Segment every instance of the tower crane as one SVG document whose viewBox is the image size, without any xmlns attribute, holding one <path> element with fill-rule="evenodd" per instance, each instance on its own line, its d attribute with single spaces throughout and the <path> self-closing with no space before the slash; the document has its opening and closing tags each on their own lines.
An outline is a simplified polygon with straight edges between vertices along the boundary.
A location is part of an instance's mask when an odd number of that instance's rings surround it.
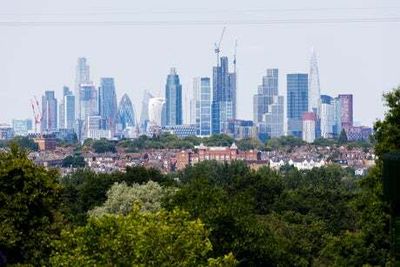
<svg viewBox="0 0 400 267">
<path fill-rule="evenodd" d="M 215 47 L 214 52 L 216 53 L 217 59 L 217 66 L 219 66 L 219 58 L 221 57 L 219 57 L 221 45 L 223 38 L 226 28 L 225 26 L 223 29 L 219 40 L 217 44 L 216 42 L 214 45 Z"/>
<path fill-rule="evenodd" d="M 234 69 L 234 73 L 236 73 L 236 63 L 237 63 L 236 59 L 237 51 L 237 47 L 238 43 L 236 39 L 235 41 L 234 48 L 234 56 L 233 63 Z"/>
<path fill-rule="evenodd" d="M 31 105 L 34 119 L 35 127 L 35 133 L 39 132 L 38 131 L 38 126 L 41 122 L 42 118 L 42 114 L 41 114 L 39 106 L 39 102 L 36 97 L 35 97 L 31 99 Z M 40 129 L 40 133 L 41 135 L 41 131 Z"/>
</svg>

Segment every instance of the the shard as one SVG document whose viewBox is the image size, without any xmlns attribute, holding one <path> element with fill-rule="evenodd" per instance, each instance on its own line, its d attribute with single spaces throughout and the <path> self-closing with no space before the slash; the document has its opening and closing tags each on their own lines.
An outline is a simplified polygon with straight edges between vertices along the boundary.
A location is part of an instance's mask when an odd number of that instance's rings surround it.
<svg viewBox="0 0 400 267">
<path fill-rule="evenodd" d="M 309 88 L 308 99 L 308 109 L 310 112 L 314 112 L 319 118 L 320 114 L 321 107 L 320 92 L 320 87 L 319 74 L 317 58 L 314 48 L 312 48 L 311 51 L 310 69 L 309 76 L 309 83 L 308 90 Z"/>
</svg>

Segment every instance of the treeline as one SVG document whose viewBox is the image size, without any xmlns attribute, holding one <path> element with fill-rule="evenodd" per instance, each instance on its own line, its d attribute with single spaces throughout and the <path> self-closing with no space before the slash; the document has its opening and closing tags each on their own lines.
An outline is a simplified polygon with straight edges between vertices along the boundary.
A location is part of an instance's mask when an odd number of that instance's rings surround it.
<svg viewBox="0 0 400 267">
<path fill-rule="evenodd" d="M 277 173 L 265 167 L 253 172 L 241 161 L 225 164 L 212 161 L 199 163 L 178 173 L 163 175 L 157 170 L 140 167 L 128 167 L 126 171 L 107 174 L 97 174 L 88 170 L 79 170 L 62 178 L 54 171 L 35 166 L 19 148 L 13 146 L 11 151 L 0 153 L 0 259 L 9 263 L 62 266 L 129 266 L 133 265 L 156 266 L 322 266 L 359 266 L 366 264 L 384 266 L 390 259 L 389 233 L 387 228 L 388 218 L 379 191 L 380 182 L 378 173 L 373 170 L 364 179 L 355 178 L 352 173 L 337 166 L 301 171 L 291 168 Z"/>
<path fill-rule="evenodd" d="M 28 159 L 26 151 L 14 144 L 0 153 L 0 265 L 35 266 L 394 266 L 390 236 L 388 204 L 383 201 L 382 174 L 382 157 L 386 152 L 400 151 L 400 87 L 384 96 L 388 109 L 385 119 L 375 124 L 375 152 L 378 157 L 376 164 L 365 177 L 356 178 L 349 171 L 333 165 L 308 171 L 301 171 L 286 167 L 278 172 L 265 168 L 253 171 L 240 161 L 229 164 L 206 161 L 177 173 L 164 175 L 156 170 L 139 167 L 127 168 L 126 172 L 118 172 L 110 174 L 97 174 L 87 170 L 81 170 L 61 178 L 56 170 L 50 170 L 37 166 Z"/>
</svg>

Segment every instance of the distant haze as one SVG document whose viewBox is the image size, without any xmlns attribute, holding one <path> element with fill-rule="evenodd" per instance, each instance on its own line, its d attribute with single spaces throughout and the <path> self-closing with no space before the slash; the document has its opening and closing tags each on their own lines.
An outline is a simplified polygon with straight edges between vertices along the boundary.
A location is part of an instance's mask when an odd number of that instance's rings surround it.
<svg viewBox="0 0 400 267">
<path fill-rule="evenodd" d="M 2 1 L 0 7 L 0 122 L 8 122 L 13 118 L 31 118 L 30 98 L 35 95 L 39 97 L 47 90 L 55 90 L 58 99 L 61 95 L 63 86 L 67 85 L 73 90 L 77 57 L 87 57 L 91 70 L 91 78 L 98 85 L 100 77 L 114 77 L 117 89 L 118 101 L 126 91 L 135 106 L 137 119 L 144 90 L 148 89 L 155 95 L 163 95 L 167 75 L 171 66 L 176 67 L 185 92 L 192 90 L 193 77 L 212 76 L 212 67 L 216 62 L 213 45 L 219 38 L 225 21 L 226 31 L 222 44 L 222 55 L 226 55 L 233 59 L 234 41 L 238 40 L 237 56 L 238 76 L 238 118 L 252 119 L 252 98 L 267 68 L 279 68 L 280 81 L 279 90 L 286 100 L 286 73 L 298 72 L 307 73 L 309 69 L 310 50 L 313 45 L 317 53 L 322 94 L 336 95 L 342 93 L 352 93 L 354 97 L 354 121 L 369 125 L 376 119 L 383 117 L 382 93 L 400 84 L 400 22 L 400 3 L 393 1 L 340 0 L 336 1 L 239 1 L 225 0 L 179 1 L 175 0 L 163 1 L 99 1 L 66 0 L 60 1 L 28 0 L 22 1 Z M 111 21 L 125 21 L 125 23 L 108 23 Z"/>
</svg>

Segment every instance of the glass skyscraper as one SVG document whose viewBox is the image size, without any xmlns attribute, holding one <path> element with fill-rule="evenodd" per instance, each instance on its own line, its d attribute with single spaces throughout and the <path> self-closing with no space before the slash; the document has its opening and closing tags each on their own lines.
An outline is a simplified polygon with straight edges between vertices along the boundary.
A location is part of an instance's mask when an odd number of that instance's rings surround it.
<svg viewBox="0 0 400 267">
<path fill-rule="evenodd" d="M 133 127 L 132 128 L 136 126 L 136 115 L 135 117 L 134 107 L 128 95 L 124 94 L 119 104 L 117 115 L 117 129 L 120 130 L 124 130 L 129 127 Z"/>
<path fill-rule="evenodd" d="M 79 121 L 81 121 L 79 131 L 77 132 L 78 140 L 82 140 L 82 138 L 87 136 L 88 130 L 88 121 L 87 121 L 89 116 L 98 116 L 98 93 L 95 86 L 92 84 L 81 84 L 80 89 L 80 116 Z"/>
<path fill-rule="evenodd" d="M 62 129 L 74 129 L 75 117 L 75 97 L 72 93 L 72 92 L 68 87 L 64 86 L 63 89 L 63 97 L 61 102 L 59 106 L 59 128 Z"/>
<path fill-rule="evenodd" d="M 309 80 L 308 107 L 308 111 L 310 112 L 314 112 L 319 118 L 320 114 L 321 104 L 320 91 L 320 87 L 319 72 L 317 58 L 314 48 L 312 48 L 311 54 L 310 65 Z"/>
<path fill-rule="evenodd" d="M 195 114 L 195 122 L 197 131 L 197 135 L 202 136 L 207 136 L 211 135 L 211 115 L 212 117 L 211 108 L 211 97 L 212 99 L 211 90 L 211 85 L 210 78 L 206 77 L 200 78 L 194 78 L 194 86 L 193 90 L 194 92 L 194 96 Z"/>
<path fill-rule="evenodd" d="M 165 89 L 166 103 L 166 125 L 169 126 L 182 125 L 182 86 L 180 83 L 179 77 L 177 73 L 175 68 L 171 68 L 170 74 L 167 77 L 167 81 Z"/>
<path fill-rule="evenodd" d="M 42 97 L 42 113 L 41 128 L 42 132 L 52 132 L 57 130 L 57 98 L 56 100 L 54 91 L 45 91 L 45 95 L 43 96 Z"/>
<path fill-rule="evenodd" d="M 326 138 L 332 138 L 334 135 L 333 131 L 334 121 L 334 108 L 333 101 L 332 97 L 331 97 L 327 95 L 321 95 L 321 107 L 320 118 L 321 126 L 320 124 L 321 130 L 321 137 Z"/>
<path fill-rule="evenodd" d="M 229 70 L 229 66 L 228 57 L 225 56 L 220 58 L 220 64 L 213 68 L 213 91 L 212 114 L 212 133 L 217 134 L 223 132 L 226 125 L 229 120 L 235 119 L 236 113 L 236 88 L 237 84 L 236 79 L 236 72 L 230 73 Z"/>
<path fill-rule="evenodd" d="M 303 126 L 302 123 L 303 113 L 308 111 L 308 74 L 297 73 L 295 74 L 287 74 L 287 108 L 288 130 L 288 134 L 302 139 L 302 130 Z"/>
<path fill-rule="evenodd" d="M 139 124 L 141 133 L 146 133 L 147 127 L 147 125 L 149 121 L 149 99 L 152 98 L 153 98 L 153 96 L 149 91 L 145 90 L 142 102 L 142 107 L 140 116 L 140 120 Z"/>
<path fill-rule="evenodd" d="M 111 131 L 112 134 L 115 133 L 116 120 L 117 116 L 117 99 L 114 82 L 114 78 L 101 78 L 101 81 L 99 89 L 99 113 L 106 124 L 101 127 Z"/>
</svg>

